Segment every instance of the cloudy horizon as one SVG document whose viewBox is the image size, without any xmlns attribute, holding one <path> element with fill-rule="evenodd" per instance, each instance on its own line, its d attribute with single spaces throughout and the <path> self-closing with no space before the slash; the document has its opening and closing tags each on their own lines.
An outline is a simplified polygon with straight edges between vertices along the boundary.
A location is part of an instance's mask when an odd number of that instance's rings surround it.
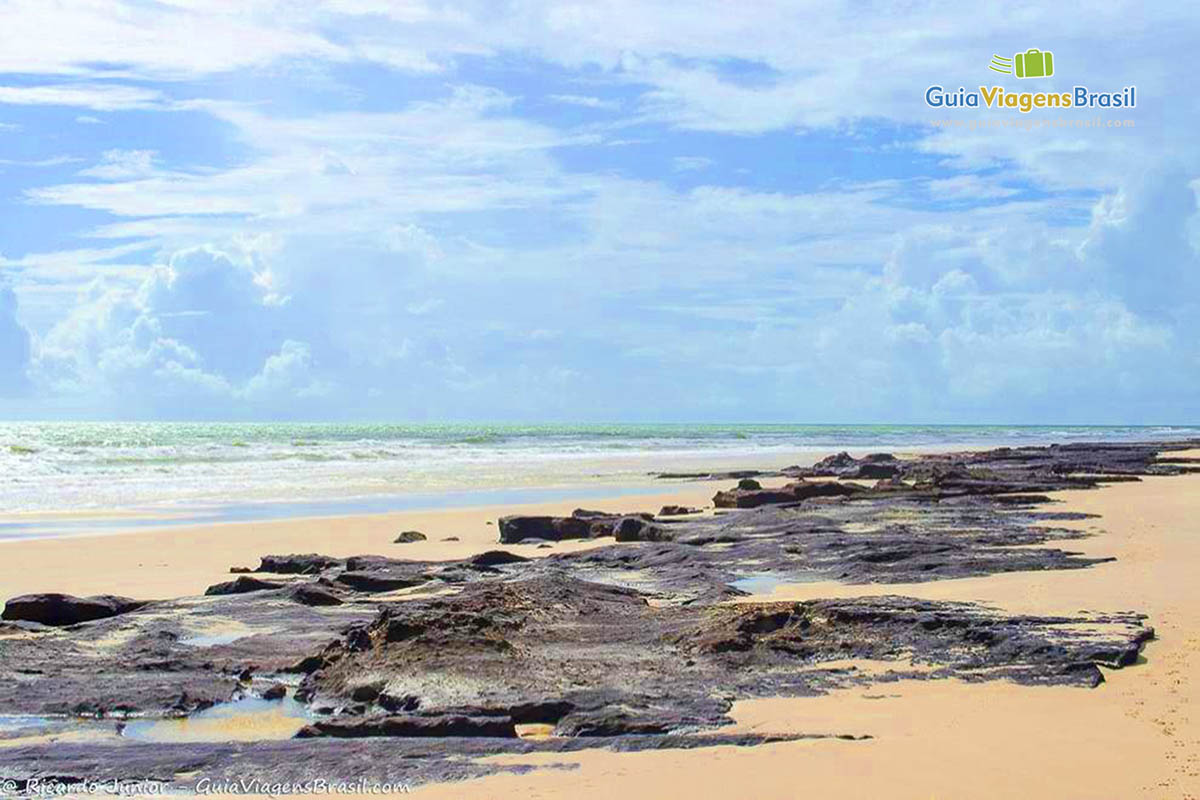
<svg viewBox="0 0 1200 800">
<path fill-rule="evenodd" d="M 0 3 L 0 419 L 222 419 L 1187 424 L 1200 418 L 1200 155 L 1195 140 L 1200 107 L 1185 94 L 1200 17 L 1187 7 L 1009 8 L 994 12 L 923 2 L 894 17 L 886 4 L 761 4 L 734 17 L 724 4 L 680 15 L 671 3 L 247 2 L 216 9 L 195 0 Z M 988 118 L 987 109 L 930 109 L 923 100 L 930 85 L 1027 89 L 1024 81 L 988 71 L 988 58 L 1037 46 L 1054 51 L 1055 73 L 1038 90 L 1137 88 L 1137 109 L 1088 110 L 1084 116 L 1134 121 L 1132 128 L 979 129 L 933 123 Z"/>
</svg>

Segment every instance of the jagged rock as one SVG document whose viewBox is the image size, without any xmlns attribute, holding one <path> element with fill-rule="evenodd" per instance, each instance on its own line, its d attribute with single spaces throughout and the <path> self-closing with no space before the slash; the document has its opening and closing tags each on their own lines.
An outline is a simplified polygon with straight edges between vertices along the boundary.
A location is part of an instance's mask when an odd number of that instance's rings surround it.
<svg viewBox="0 0 1200 800">
<path fill-rule="evenodd" d="M 843 451 L 820 460 L 814 464 L 814 469 L 823 470 L 832 470 L 843 469 L 853 467 L 858 463 L 848 452 Z"/>
<path fill-rule="evenodd" d="M 412 530 L 410 531 L 405 531 L 400 533 L 394 541 L 394 543 L 412 543 L 427 540 L 427 535 L 418 531 Z"/>
<path fill-rule="evenodd" d="M 0 617 L 4 620 L 30 622 L 51 626 L 66 626 L 110 617 L 136 610 L 145 606 L 150 601 L 139 601 L 124 597 L 109 595 L 82 597 L 56 593 L 19 595 L 8 600 Z"/>
<path fill-rule="evenodd" d="M 241 594 L 260 591 L 273 590 L 281 588 L 282 584 L 276 582 L 259 579 L 246 575 L 242 575 L 234 580 L 215 584 L 206 588 L 205 595 L 211 596 Z"/>
</svg>

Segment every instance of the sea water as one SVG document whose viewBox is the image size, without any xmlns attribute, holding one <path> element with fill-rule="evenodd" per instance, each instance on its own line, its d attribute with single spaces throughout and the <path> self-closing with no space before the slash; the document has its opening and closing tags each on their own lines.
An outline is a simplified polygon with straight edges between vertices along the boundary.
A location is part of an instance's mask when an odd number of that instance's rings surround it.
<svg viewBox="0 0 1200 800">
<path fill-rule="evenodd" d="M 592 424 L 581 425 L 202 423 L 0 423 L 0 511 L 10 522 L 21 515 L 144 511 L 159 519 L 178 512 L 188 519 L 208 513 L 220 518 L 254 518 L 270 507 L 272 516 L 297 514 L 286 507 L 306 503 L 308 515 L 548 498 L 667 488 L 652 472 L 766 467 L 808 463 L 837 450 L 906 452 L 1070 441 L 1180 439 L 1200 435 L 1200 427 L 785 425 Z M 20 522 L 8 525 L 7 534 L 21 534 Z"/>
</svg>

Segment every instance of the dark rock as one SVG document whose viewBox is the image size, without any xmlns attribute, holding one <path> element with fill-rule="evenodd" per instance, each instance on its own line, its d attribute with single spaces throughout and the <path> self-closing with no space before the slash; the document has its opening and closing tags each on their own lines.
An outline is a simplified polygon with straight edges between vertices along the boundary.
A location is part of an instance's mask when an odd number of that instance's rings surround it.
<svg viewBox="0 0 1200 800">
<path fill-rule="evenodd" d="M 763 488 L 758 481 L 751 478 L 744 478 L 739 480 L 736 488 L 740 490 L 759 490 Z"/>
<path fill-rule="evenodd" d="M 150 601 L 138 601 L 124 597 L 109 595 L 83 597 L 54 593 L 20 595 L 6 601 L 0 620 L 30 622 L 51 626 L 66 626 L 116 616 L 144 607 Z"/>
<path fill-rule="evenodd" d="M 323 587 L 307 583 L 302 583 L 289 588 L 287 592 L 289 599 L 307 606 L 333 606 L 342 604 L 342 599 L 331 591 Z"/>
<path fill-rule="evenodd" d="M 822 459 L 814 464 L 814 469 L 823 470 L 832 470 L 843 469 L 853 467 L 858 463 L 848 452 L 843 451 L 836 454 Z"/>
<path fill-rule="evenodd" d="M 414 530 L 401 532 L 394 541 L 394 543 L 412 543 L 427 540 L 427 536 L 424 533 Z"/>
<path fill-rule="evenodd" d="M 648 541 L 660 541 L 667 536 L 662 527 L 652 524 L 640 517 L 625 517 L 614 523 L 613 532 L 617 542 Z"/>
<path fill-rule="evenodd" d="M 583 539 L 592 538 L 590 518 L 541 516 L 527 516 L 515 515 L 499 518 L 500 543 L 514 543 L 529 539 L 539 539 L 547 541 L 559 541 L 569 539 Z"/>
<path fill-rule="evenodd" d="M 241 566 L 234 566 L 229 568 L 229 574 L 247 574 L 253 572 L 252 568 Z"/>
<path fill-rule="evenodd" d="M 441 541 L 454 542 L 460 541 L 459 537 L 455 536 L 450 536 L 448 537 L 444 537 Z"/>
<path fill-rule="evenodd" d="M 807 499 L 827 497 L 846 497 L 866 491 L 861 486 L 834 481 L 807 481 L 802 480 L 785 485 L 781 489 L 747 490 L 738 489 L 717 493 L 713 499 L 716 508 L 756 508 L 764 505 L 799 502 Z"/>
<path fill-rule="evenodd" d="M 521 563 L 530 561 L 530 559 L 507 551 L 499 550 L 491 550 L 475 555 L 468 560 L 473 565 L 478 566 L 491 567 L 516 563 Z"/>
<path fill-rule="evenodd" d="M 427 582 L 428 578 L 424 576 L 400 574 L 364 570 L 343 572 L 334 579 L 336 583 L 357 591 L 371 593 L 392 591 L 412 587 Z"/>
<path fill-rule="evenodd" d="M 511 719 L 500 717 L 474 718 L 470 717 L 442 715 L 438 716 L 405 716 L 373 717 L 362 719 L 335 719 L 318 721 L 304 728 L 296 734 L 297 738 L 334 737 L 343 738 L 377 737 L 482 737 L 505 738 L 517 737 L 515 727 Z"/>
<path fill-rule="evenodd" d="M 416 711 L 420 705 L 420 700 L 417 696 L 409 694 L 400 696 L 394 696 L 385 692 L 379 694 L 375 702 L 382 708 L 393 713 L 402 712 L 406 713 Z"/>
<path fill-rule="evenodd" d="M 291 554 L 287 555 L 273 555 L 263 556 L 256 572 L 265 572 L 281 574 L 316 574 L 331 568 L 341 566 L 342 560 L 331 557 L 317 554 Z"/>
<path fill-rule="evenodd" d="M 350 695 L 351 699 L 357 702 L 370 703 L 375 701 L 381 693 L 382 686 L 377 684 L 361 685 L 353 689 Z"/>
<path fill-rule="evenodd" d="M 273 590 L 281 588 L 283 584 L 243 575 L 232 581 L 215 584 L 206 589 L 205 594 L 211 596 L 241 594 L 260 591 Z"/>
<path fill-rule="evenodd" d="M 633 735 L 661 735 L 670 732 L 671 726 L 669 722 L 649 715 L 638 715 L 619 708 L 606 708 L 593 711 L 578 713 L 569 715 L 558 723 L 554 732 L 556 736 L 575 737 L 611 737 Z"/>
<path fill-rule="evenodd" d="M 281 683 L 276 683 L 262 692 L 262 698 L 266 700 L 280 700 L 286 697 L 287 691 L 287 687 Z"/>
<path fill-rule="evenodd" d="M 863 463 L 844 474 L 843 477 L 862 479 L 884 479 L 896 477 L 900 474 L 900 469 L 897 465 L 884 463 Z"/>
</svg>

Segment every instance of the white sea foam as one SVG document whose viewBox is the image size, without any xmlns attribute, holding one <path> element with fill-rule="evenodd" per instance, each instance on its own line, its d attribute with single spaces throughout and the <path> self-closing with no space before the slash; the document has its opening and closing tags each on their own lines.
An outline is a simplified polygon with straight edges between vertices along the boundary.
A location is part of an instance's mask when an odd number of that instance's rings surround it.
<svg viewBox="0 0 1200 800">
<path fill-rule="evenodd" d="M 905 450 L 1098 439 L 1144 439 L 1197 436 L 1200 429 L 1191 427 L 835 426 L 765 425 L 444 425 L 153 423 L 0 423 L 0 513 L 154 508 L 276 501 L 309 501 L 470 490 L 549 488 L 649 484 L 648 472 L 800 463 L 837 450 Z"/>
</svg>

